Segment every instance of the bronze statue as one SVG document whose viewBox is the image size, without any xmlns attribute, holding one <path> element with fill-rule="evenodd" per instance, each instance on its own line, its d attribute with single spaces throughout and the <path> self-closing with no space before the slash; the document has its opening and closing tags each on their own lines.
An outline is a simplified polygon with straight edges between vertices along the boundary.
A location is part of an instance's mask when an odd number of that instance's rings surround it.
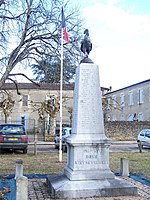
<svg viewBox="0 0 150 200">
<path fill-rule="evenodd" d="M 85 34 L 84 38 L 81 42 L 81 51 L 84 53 L 85 57 L 88 57 L 89 54 L 92 49 L 92 45 L 89 35 L 89 30 L 87 29 L 85 29 L 84 34 Z"/>
</svg>

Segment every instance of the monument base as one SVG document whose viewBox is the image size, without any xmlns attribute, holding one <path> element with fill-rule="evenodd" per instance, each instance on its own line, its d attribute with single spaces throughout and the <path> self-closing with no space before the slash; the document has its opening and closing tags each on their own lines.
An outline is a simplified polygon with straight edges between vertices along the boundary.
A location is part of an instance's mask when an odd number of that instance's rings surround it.
<svg viewBox="0 0 150 200">
<path fill-rule="evenodd" d="M 81 198 L 100 197 L 109 197 L 126 196 L 130 196 L 137 195 L 137 187 L 130 183 L 117 177 L 116 177 L 112 179 L 96 180 L 76 181 L 70 181 L 64 174 L 62 175 L 49 175 L 47 178 L 47 184 L 51 192 L 52 198 L 58 199 L 61 198 Z"/>
</svg>

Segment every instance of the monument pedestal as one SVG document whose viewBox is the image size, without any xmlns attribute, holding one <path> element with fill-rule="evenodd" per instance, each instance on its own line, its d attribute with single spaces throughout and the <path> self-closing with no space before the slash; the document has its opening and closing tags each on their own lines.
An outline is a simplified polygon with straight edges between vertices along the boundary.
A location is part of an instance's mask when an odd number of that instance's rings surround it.
<svg viewBox="0 0 150 200">
<path fill-rule="evenodd" d="M 49 186 L 51 192 L 52 198 L 58 199 L 59 198 L 76 198 L 105 197 L 109 197 L 126 196 L 137 195 L 137 188 L 133 185 L 127 182 L 116 177 L 113 179 L 90 180 L 84 181 L 85 180 L 75 181 L 70 181 L 64 174 L 62 175 L 49 175 L 47 179 L 47 182 Z"/>
<path fill-rule="evenodd" d="M 64 174 L 68 177 L 69 180 L 92 180 L 107 179 L 105 178 L 110 179 L 114 178 L 114 174 L 110 171 L 109 166 L 109 162 L 108 164 L 109 159 L 108 154 L 109 156 L 109 151 L 110 141 L 105 139 L 106 140 L 98 140 L 94 141 L 88 140 L 87 139 L 81 142 L 75 140 L 77 135 L 72 135 L 74 136 L 67 140 L 68 146 L 68 161 L 67 165 L 64 170 Z"/>
<path fill-rule="evenodd" d="M 72 198 L 99 197 L 134 195 L 138 194 L 137 193 L 137 188 L 132 184 L 115 177 L 111 171 L 109 167 L 109 147 L 111 142 L 106 136 L 104 132 L 103 115 L 102 109 L 101 94 L 99 76 L 99 67 L 92 63 L 81 63 L 76 72 L 76 79 L 74 93 L 73 118 L 72 125 L 72 134 L 67 140 L 67 164 L 64 170 L 64 175 L 51 175 L 47 177 L 47 183 L 54 198 Z"/>
</svg>

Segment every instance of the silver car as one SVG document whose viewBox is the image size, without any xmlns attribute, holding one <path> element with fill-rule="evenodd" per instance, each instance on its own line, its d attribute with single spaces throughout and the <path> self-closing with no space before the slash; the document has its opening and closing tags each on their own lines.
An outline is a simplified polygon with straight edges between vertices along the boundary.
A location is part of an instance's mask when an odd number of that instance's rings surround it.
<svg viewBox="0 0 150 200">
<path fill-rule="evenodd" d="M 63 127 L 62 130 L 62 149 L 65 153 L 67 151 L 67 147 L 66 144 L 65 139 L 71 135 L 71 128 L 69 127 Z M 55 138 L 55 148 L 58 149 L 59 149 L 60 137 L 60 136 L 58 133 Z"/>
<path fill-rule="evenodd" d="M 150 148 L 150 129 L 145 129 L 141 131 L 138 135 L 137 141 L 138 145 L 139 148 L 140 146 L 140 144 L 143 149 L 143 146 L 149 146 Z"/>
</svg>

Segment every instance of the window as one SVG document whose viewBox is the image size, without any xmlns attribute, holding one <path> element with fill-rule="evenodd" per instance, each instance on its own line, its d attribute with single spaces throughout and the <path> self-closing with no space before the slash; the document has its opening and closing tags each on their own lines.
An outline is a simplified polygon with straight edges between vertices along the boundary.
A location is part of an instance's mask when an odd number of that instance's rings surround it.
<svg viewBox="0 0 150 200">
<path fill-rule="evenodd" d="M 108 121 L 112 120 L 111 119 L 110 115 L 108 115 L 107 120 Z"/>
<path fill-rule="evenodd" d="M 121 94 L 121 107 L 124 107 L 125 105 L 125 100 L 124 102 L 125 97 L 124 99 L 124 94 Z"/>
<path fill-rule="evenodd" d="M 113 107 L 116 108 L 116 96 L 113 96 L 112 100 L 113 98 Z"/>
<path fill-rule="evenodd" d="M 139 99 L 138 103 L 141 104 L 143 103 L 143 89 L 139 89 L 138 93 L 139 95 Z"/>
<path fill-rule="evenodd" d="M 146 137 L 150 138 L 150 131 L 146 131 L 145 136 Z"/>
<path fill-rule="evenodd" d="M 143 113 L 139 113 L 138 116 L 138 121 L 143 121 Z"/>
<path fill-rule="evenodd" d="M 141 131 L 140 134 L 140 136 L 144 136 L 144 131 Z"/>
<path fill-rule="evenodd" d="M 110 98 L 108 98 L 107 101 L 107 110 L 110 110 Z"/>
<path fill-rule="evenodd" d="M 133 121 L 134 119 L 134 114 L 131 114 L 128 116 L 128 120 L 126 121 Z"/>
<path fill-rule="evenodd" d="M 112 121 L 117 121 L 116 115 L 113 115 L 112 117 Z"/>
<path fill-rule="evenodd" d="M 28 95 L 23 95 L 22 100 L 22 106 L 28 106 Z"/>
<path fill-rule="evenodd" d="M 129 94 L 129 104 L 130 106 L 133 105 L 133 91 L 130 91 Z"/>
<path fill-rule="evenodd" d="M 25 116 L 21 116 L 21 124 L 24 125 L 25 125 Z"/>
<path fill-rule="evenodd" d="M 45 98 L 46 103 L 50 98 L 50 96 L 46 95 Z"/>
<path fill-rule="evenodd" d="M 125 119 L 124 115 L 122 114 L 120 118 L 121 121 L 124 121 Z"/>
<path fill-rule="evenodd" d="M 53 95 L 51 95 L 47 96 L 46 94 L 45 98 L 45 102 L 48 103 L 52 104 L 54 106 L 56 102 L 54 101 L 56 101 L 56 97 Z"/>
</svg>

